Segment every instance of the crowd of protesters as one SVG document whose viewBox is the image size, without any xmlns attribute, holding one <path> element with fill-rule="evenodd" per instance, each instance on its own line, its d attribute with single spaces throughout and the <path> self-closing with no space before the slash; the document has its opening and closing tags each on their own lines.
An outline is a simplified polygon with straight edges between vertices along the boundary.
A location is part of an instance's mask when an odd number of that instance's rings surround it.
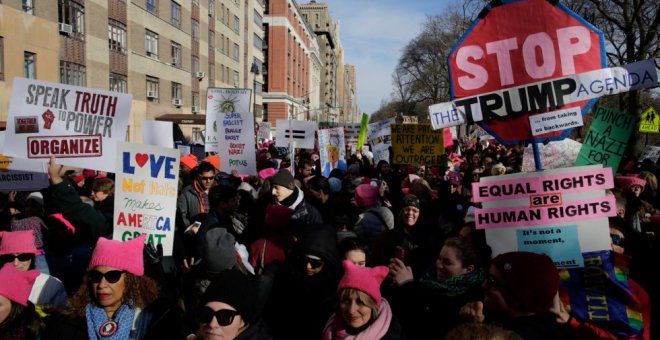
<svg viewBox="0 0 660 340">
<path fill-rule="evenodd" d="M 626 296 L 617 298 L 638 315 L 639 325 L 606 324 L 584 319 L 560 301 L 560 278 L 567 269 L 558 270 L 548 256 L 524 252 L 509 252 L 492 257 L 483 229 L 475 229 L 475 205 L 471 198 L 472 184 L 487 176 L 499 176 L 521 171 L 523 147 L 504 147 L 493 142 L 465 143 L 445 157 L 446 165 L 394 165 L 385 160 L 374 162 L 369 152 L 353 154 L 343 166 L 322 177 L 318 154 L 300 150 L 292 161 L 267 142 L 259 146 L 257 154 L 258 173 L 249 175 L 221 171 L 217 156 L 201 160 L 191 154 L 181 158 L 173 256 L 162 257 L 162 247 L 144 243 L 144 236 L 126 242 L 112 241 L 114 174 L 92 171 L 66 170 L 53 159 L 49 162 L 50 186 L 40 191 L 2 193 L 0 231 L 0 339 L 579 339 L 651 338 L 651 333 L 658 333 L 656 307 L 659 284 L 658 241 L 660 222 L 659 166 L 648 160 L 626 160 L 621 166 L 611 193 L 616 197 L 618 216 L 609 218 L 613 263 L 629 262 Z"/>
</svg>

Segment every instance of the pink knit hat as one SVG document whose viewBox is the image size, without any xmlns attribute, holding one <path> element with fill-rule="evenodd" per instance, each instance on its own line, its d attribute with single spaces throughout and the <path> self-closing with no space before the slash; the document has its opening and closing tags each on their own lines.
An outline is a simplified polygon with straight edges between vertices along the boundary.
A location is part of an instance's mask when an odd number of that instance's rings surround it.
<svg viewBox="0 0 660 340">
<path fill-rule="evenodd" d="M 381 297 L 380 286 L 389 271 L 386 266 L 378 266 L 373 268 L 357 266 L 350 260 L 343 260 L 343 266 L 345 273 L 338 285 L 338 292 L 340 292 L 346 288 L 353 288 L 364 292 L 373 298 L 380 307 Z"/>
<path fill-rule="evenodd" d="M 262 179 L 266 179 L 276 174 L 277 172 L 277 170 L 273 168 L 265 168 L 258 172 L 260 178 Z"/>
<path fill-rule="evenodd" d="M 361 184 L 356 187 L 355 192 L 355 203 L 357 207 L 363 208 L 370 207 L 376 205 L 377 201 L 377 197 L 378 187 L 367 184 Z"/>
<path fill-rule="evenodd" d="M 23 306 L 27 306 L 28 298 L 31 292 L 34 282 L 39 274 L 39 270 L 19 271 L 10 263 L 6 263 L 0 270 L 0 295 L 1 295 Z"/>
<path fill-rule="evenodd" d="M 616 183 L 621 189 L 625 190 L 629 190 L 631 187 L 636 185 L 641 187 L 644 188 L 647 182 L 643 179 L 635 176 L 618 176 L 614 178 Z"/>
<path fill-rule="evenodd" d="M 0 232 L 0 255 L 11 254 L 32 253 L 36 255 L 40 254 L 35 245 L 35 232 L 31 229 L 26 231 Z"/>
<path fill-rule="evenodd" d="M 146 234 L 125 242 L 110 240 L 102 237 L 98 239 L 96 246 L 93 252 L 91 261 L 87 269 L 91 269 L 97 266 L 106 266 L 124 270 L 137 276 L 141 276 L 144 274 L 143 255 L 143 251 Z"/>
</svg>

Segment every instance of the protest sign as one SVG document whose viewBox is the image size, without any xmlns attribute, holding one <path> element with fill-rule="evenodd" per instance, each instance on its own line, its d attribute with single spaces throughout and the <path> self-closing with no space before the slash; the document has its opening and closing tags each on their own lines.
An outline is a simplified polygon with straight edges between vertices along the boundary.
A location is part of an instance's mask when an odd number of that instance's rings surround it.
<svg viewBox="0 0 660 340">
<path fill-rule="evenodd" d="M 168 148 L 173 148 L 173 123 L 169 121 L 162 121 L 146 120 L 142 122 L 142 130 L 143 144 L 158 146 Z"/>
<path fill-rule="evenodd" d="M 441 164 L 441 158 L 444 154 L 444 135 L 443 131 L 432 130 L 430 124 L 391 124 L 393 158 L 392 163 L 397 164 L 436 165 Z"/>
<path fill-rule="evenodd" d="M 319 144 L 322 175 L 328 177 L 333 169 L 339 169 L 346 173 L 347 167 L 345 160 L 345 153 L 346 153 L 343 127 L 334 127 L 336 128 L 322 129 L 319 130 Z"/>
<path fill-rule="evenodd" d="M 281 147 L 288 147 L 290 143 L 295 143 L 295 148 L 314 149 L 315 145 L 315 135 L 317 128 L 316 122 L 312 121 L 302 121 L 294 120 L 278 119 L 276 122 L 276 146 Z"/>
<path fill-rule="evenodd" d="M 360 124 L 345 124 L 344 127 L 345 141 L 348 146 L 357 144 L 361 126 Z"/>
<path fill-rule="evenodd" d="M 596 110 L 588 132 L 583 141 L 582 147 L 576 161 L 575 165 L 580 166 L 580 165 L 601 164 L 617 172 L 621 159 L 625 151 L 628 140 L 637 120 L 637 117 L 605 107 L 599 106 Z"/>
<path fill-rule="evenodd" d="M 382 160 L 389 161 L 390 156 L 389 153 L 389 147 L 392 145 L 391 140 L 391 130 L 390 126 L 395 123 L 395 118 L 391 118 L 372 123 L 367 125 L 367 140 L 373 154 L 375 164 Z"/>
<path fill-rule="evenodd" d="M 271 126 L 270 122 L 261 122 L 257 131 L 257 135 L 258 139 L 263 140 L 270 140 L 271 138 Z"/>
<path fill-rule="evenodd" d="M 115 201 L 113 223 L 113 239 L 123 241 L 130 240 L 143 234 L 147 235 L 147 242 L 154 245 L 163 244 L 163 255 L 168 256 L 172 255 L 175 224 L 180 152 L 175 149 L 170 149 L 148 145 L 120 142 L 117 144 Z"/>
<path fill-rule="evenodd" d="M 478 229 L 486 229 L 487 240 L 493 251 L 493 256 L 505 252 L 519 250 L 520 244 L 525 249 L 538 249 L 551 247 L 552 251 L 546 250 L 559 267 L 579 266 L 582 262 L 580 252 L 610 249 L 609 226 L 607 217 L 616 215 L 616 204 L 613 195 L 605 195 L 605 190 L 613 187 L 613 175 L 609 168 L 604 168 L 600 165 L 579 167 L 565 168 L 533 173 L 519 173 L 508 175 L 481 178 L 480 182 L 474 183 L 472 189 L 474 202 L 482 204 L 483 208 L 475 210 L 475 224 Z M 573 231 L 571 226 L 576 226 L 579 247 L 570 249 L 556 249 L 573 243 Z"/>
<path fill-rule="evenodd" d="M 640 153 L 639 161 L 643 161 L 645 159 L 650 159 L 653 163 L 657 163 L 657 162 L 660 157 L 660 146 L 657 146 L 647 145 L 643 150 L 641 154 Z"/>
<path fill-rule="evenodd" d="M 581 112 L 578 106 L 568 109 L 549 112 L 531 116 L 529 118 L 532 135 L 537 136 L 546 133 L 564 130 L 570 128 L 583 126 L 583 121 Z"/>
<path fill-rule="evenodd" d="M 357 144 L 357 150 L 361 150 L 363 147 L 365 143 L 367 131 L 367 127 L 369 119 L 369 114 L 368 116 L 365 112 L 362 116 L 362 120 L 361 121 L 359 134 Z"/>
<path fill-rule="evenodd" d="M 82 87 L 15 77 L 13 81 L 12 95 L 6 129 L 6 144 L 12 148 L 5 148 L 4 153 L 9 156 L 32 159 L 48 159 L 52 156 L 58 158 L 58 163 L 70 166 L 95 169 L 112 172 L 115 168 L 116 142 L 125 140 L 131 104 L 131 95 Z"/>
<path fill-rule="evenodd" d="M 642 113 L 640 123 L 640 127 L 638 131 L 648 133 L 660 133 L 660 117 L 653 107 L 650 107 Z"/>
<path fill-rule="evenodd" d="M 22 191 L 39 190 L 49 186 L 49 179 L 47 171 L 47 165 L 45 161 L 10 157 L 0 154 L 0 190 Z"/>
<path fill-rule="evenodd" d="M 209 88 L 207 92 L 207 103 L 206 126 L 205 152 L 214 152 L 220 155 L 220 169 L 228 173 L 235 169 L 242 174 L 256 174 L 256 152 L 254 148 L 255 142 L 255 135 L 254 116 L 249 109 L 251 90 L 245 89 Z"/>
<path fill-rule="evenodd" d="M 546 145 L 540 144 L 538 145 L 540 150 L 543 168 L 547 170 L 552 169 L 565 168 L 574 166 L 576 159 L 582 145 L 583 144 L 568 138 L 561 141 L 550 142 Z M 523 159 L 522 172 L 534 172 L 536 169 L 534 158 L 533 149 L 531 144 L 524 149 Z"/>
</svg>

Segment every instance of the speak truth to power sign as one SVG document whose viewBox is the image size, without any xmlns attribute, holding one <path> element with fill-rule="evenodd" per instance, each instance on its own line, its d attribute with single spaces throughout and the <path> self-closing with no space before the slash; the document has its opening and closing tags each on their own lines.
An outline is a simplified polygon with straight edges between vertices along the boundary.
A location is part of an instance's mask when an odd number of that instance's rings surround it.
<svg viewBox="0 0 660 340">
<path fill-rule="evenodd" d="M 568 104 L 562 102 L 563 95 L 573 90 L 569 81 L 548 81 L 538 86 L 519 86 L 600 69 L 606 67 L 603 33 L 561 4 L 552 5 L 548 0 L 504 1 L 500 6 L 488 5 L 483 13 L 487 13 L 475 21 L 450 53 L 449 59 L 451 95 L 457 107 L 475 122 L 503 143 L 512 144 L 521 141 L 561 140 L 571 129 L 551 132 L 535 136 L 531 134 L 529 114 L 579 106 L 584 115 L 596 99 L 586 100 Z M 516 91 L 495 92 L 517 86 Z"/>
</svg>

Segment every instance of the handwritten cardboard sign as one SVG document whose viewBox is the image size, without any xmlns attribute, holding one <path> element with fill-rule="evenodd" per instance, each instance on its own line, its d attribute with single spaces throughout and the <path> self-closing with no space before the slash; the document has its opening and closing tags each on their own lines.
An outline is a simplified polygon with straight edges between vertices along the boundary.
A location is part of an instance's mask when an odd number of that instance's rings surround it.
<svg viewBox="0 0 660 340">
<path fill-rule="evenodd" d="M 113 223 L 114 228 L 113 239 L 123 241 L 129 240 L 144 234 L 148 235 L 146 242 L 155 245 L 162 244 L 164 255 L 168 256 L 172 254 L 174 235 L 178 182 L 180 152 L 177 150 L 141 144 L 120 142 L 117 144 L 115 201 Z"/>
<path fill-rule="evenodd" d="M 391 127 L 392 136 L 393 164 L 415 164 L 436 165 L 442 162 L 441 158 L 444 154 L 444 134 L 443 130 L 432 130 L 431 124 L 393 124 Z"/>
</svg>

